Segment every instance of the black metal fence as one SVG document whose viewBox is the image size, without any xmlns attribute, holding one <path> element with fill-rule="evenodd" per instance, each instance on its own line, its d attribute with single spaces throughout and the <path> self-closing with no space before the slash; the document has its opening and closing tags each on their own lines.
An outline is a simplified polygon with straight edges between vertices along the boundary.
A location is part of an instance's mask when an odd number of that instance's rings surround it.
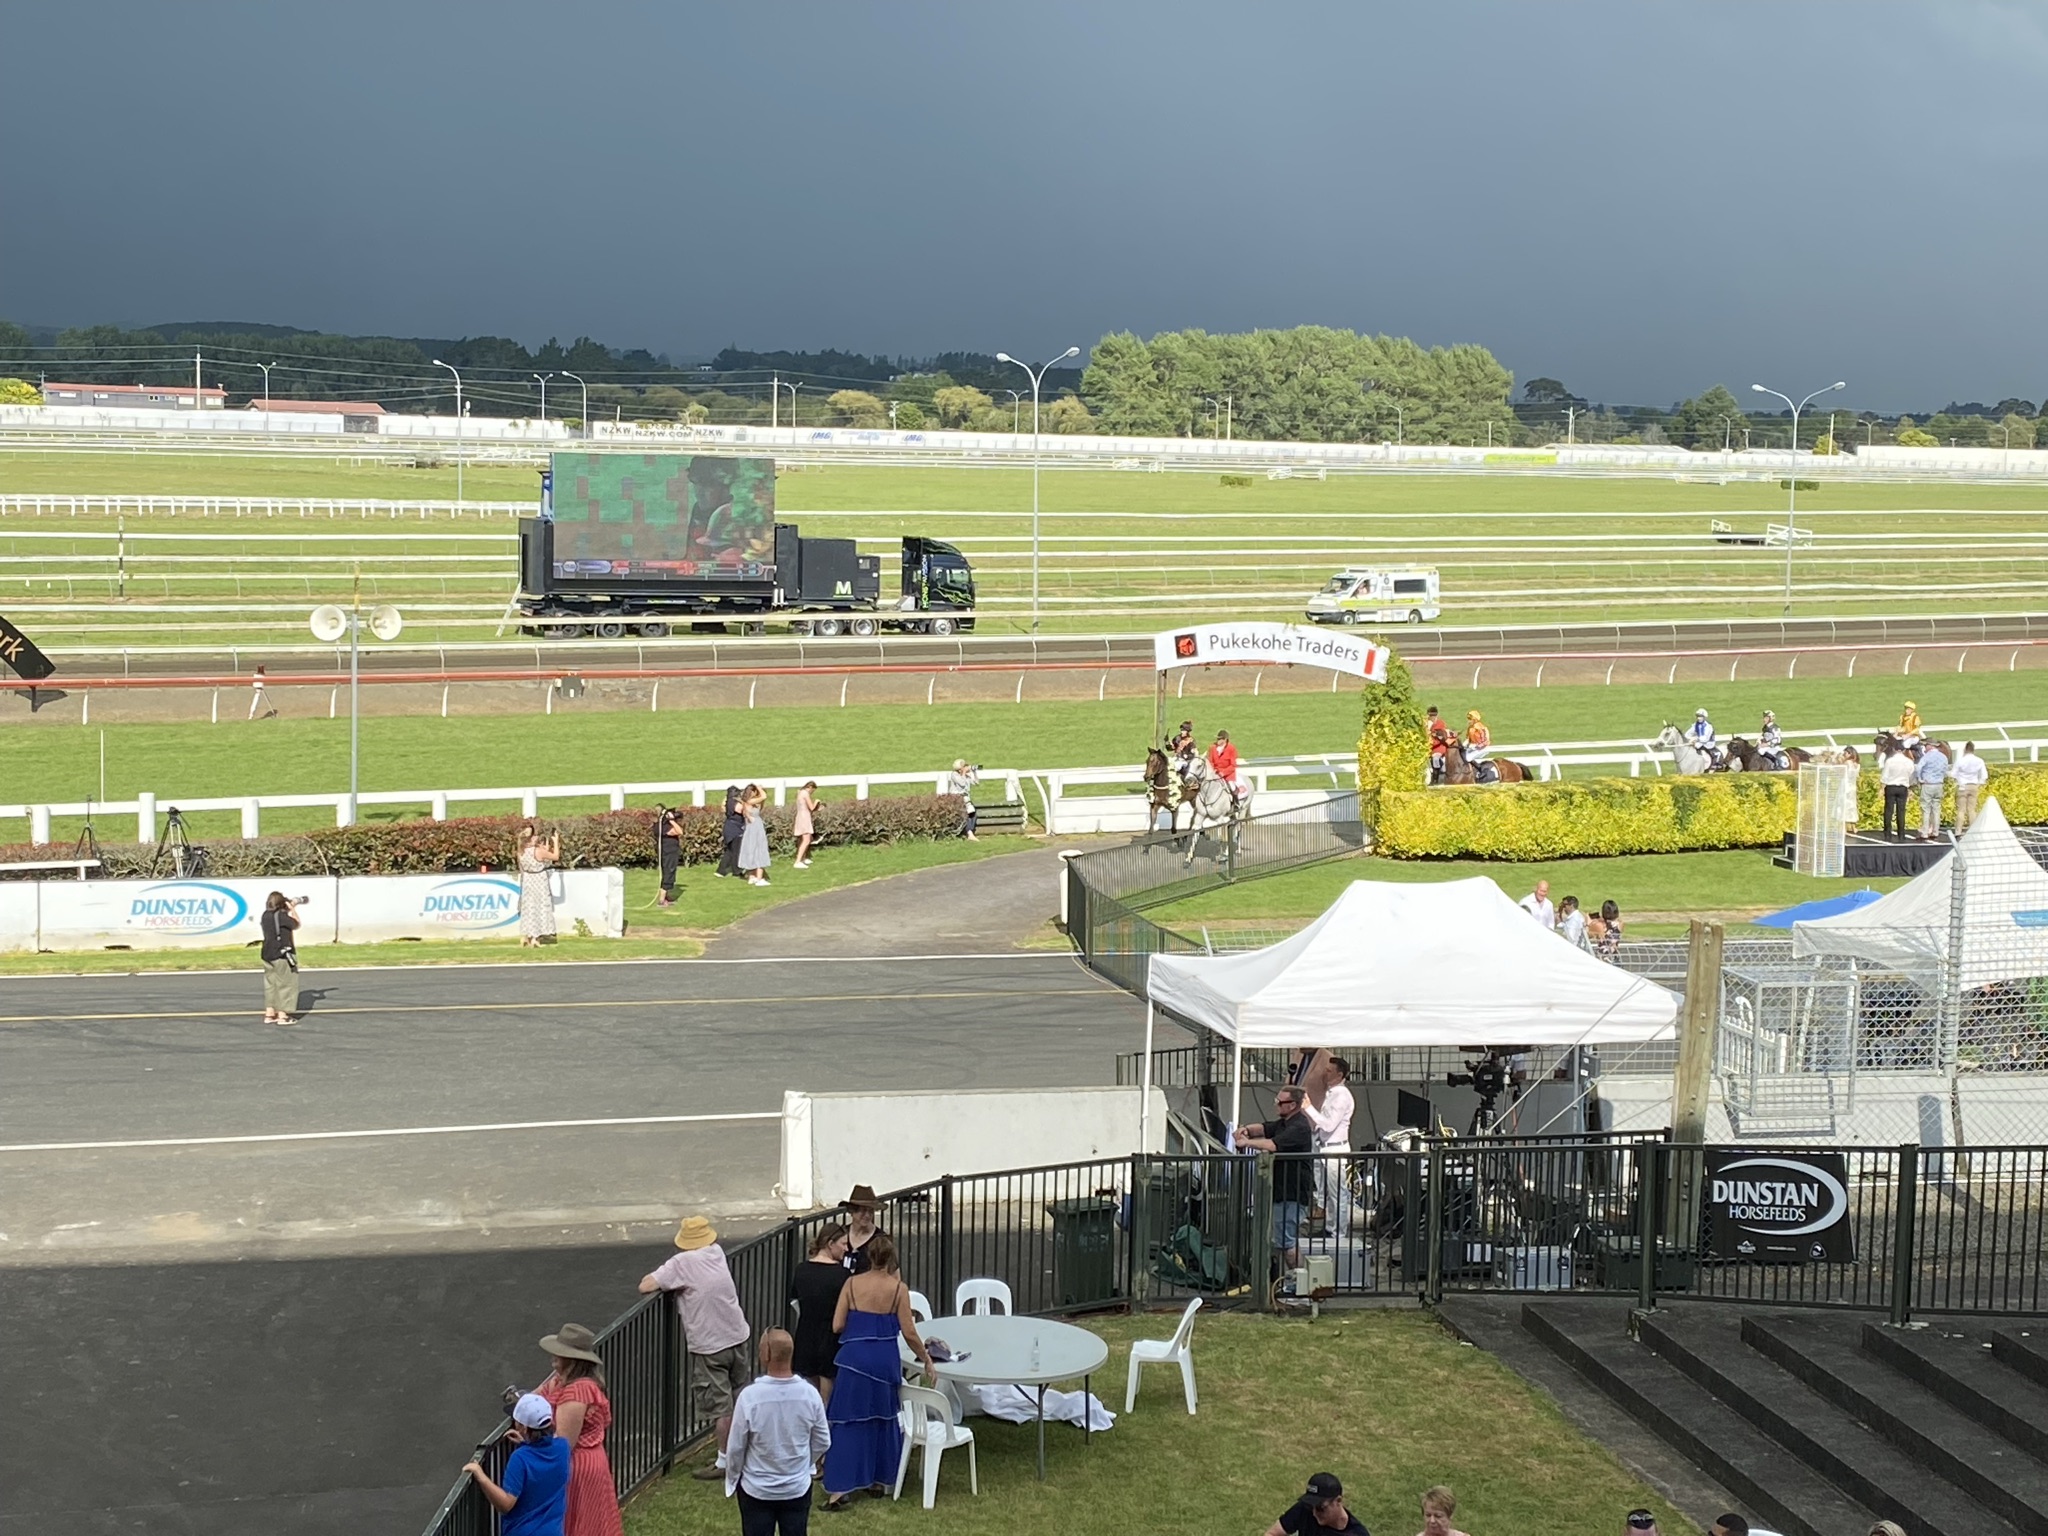
<svg viewBox="0 0 2048 1536">
<path fill-rule="evenodd" d="M 2034 1315 L 2048 1311 L 2048 1148 L 1673 1148 L 1657 1135 L 1416 1140 L 1409 1149 L 1324 1154 L 1312 1159 L 1306 1200 L 1276 1207 L 1273 1158 L 1234 1155 L 1134 1157 L 945 1178 L 884 1196 L 879 1222 L 897 1241 L 906 1281 L 929 1314 L 944 1319 L 963 1279 L 1001 1279 L 1019 1313 L 1060 1314 L 1174 1304 L 1196 1294 L 1221 1307 L 1285 1306 L 1287 1286 L 1324 1297 L 1411 1296 L 1427 1302 L 1464 1290 L 1632 1295 L 1644 1307 L 1663 1297 L 1878 1309 L 1901 1323 L 1916 1312 Z M 689 1390 L 683 1330 L 671 1298 L 646 1296 L 599 1337 L 614 1414 L 607 1446 L 622 1499 L 659 1475 L 713 1427 Z M 1822 1256 L 1716 1252 L 1708 1158 L 1738 1152 L 1743 1159 L 1843 1157 L 1842 1210 Z M 842 1219 L 832 1210 L 799 1216 L 727 1252 L 738 1295 L 754 1333 L 791 1323 L 790 1281 L 819 1227 Z M 492 1536 L 496 1516 L 465 1476 L 427 1526 L 427 1536 Z M 503 1422 L 488 1437 L 487 1469 L 499 1471 L 507 1451 Z"/>
<path fill-rule="evenodd" d="M 1127 845 L 1086 854 L 1068 861 L 1068 931 L 1089 967 L 1134 993 L 1142 993 L 1151 953 L 1201 953 L 1205 945 L 1146 918 L 1145 911 L 1243 878 L 1279 872 L 1359 851 L 1369 843 L 1374 793 L 1347 790 L 1309 807 L 1246 818 L 1227 828 L 1143 835 Z"/>
</svg>

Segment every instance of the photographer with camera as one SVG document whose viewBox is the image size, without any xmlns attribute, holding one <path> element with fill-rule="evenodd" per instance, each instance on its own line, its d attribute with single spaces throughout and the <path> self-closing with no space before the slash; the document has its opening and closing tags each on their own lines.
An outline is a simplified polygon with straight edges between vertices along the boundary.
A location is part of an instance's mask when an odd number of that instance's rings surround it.
<svg viewBox="0 0 2048 1536">
<path fill-rule="evenodd" d="M 681 824 L 677 809 L 657 804 L 654 831 L 658 861 L 660 894 L 657 905 L 666 909 L 674 905 L 674 888 L 681 857 Z"/>
<path fill-rule="evenodd" d="M 973 788 L 979 782 L 980 770 L 979 765 L 971 765 L 964 759 L 955 759 L 949 780 L 948 793 L 963 798 L 965 813 L 962 834 L 969 841 L 977 840 L 977 812 L 971 798 Z"/>
<path fill-rule="evenodd" d="M 291 1025 L 299 1011 L 300 990 L 294 934 L 301 924 L 297 909 L 311 900 L 306 895 L 294 900 L 277 891 L 268 894 L 260 921 L 262 937 L 260 956 L 264 970 L 265 1023 L 277 1025 Z"/>
</svg>

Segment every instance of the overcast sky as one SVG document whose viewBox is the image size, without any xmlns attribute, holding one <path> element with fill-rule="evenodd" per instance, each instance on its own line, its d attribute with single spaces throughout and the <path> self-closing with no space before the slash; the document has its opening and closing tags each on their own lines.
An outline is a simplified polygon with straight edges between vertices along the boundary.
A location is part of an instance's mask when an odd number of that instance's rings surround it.
<svg viewBox="0 0 2048 1536">
<path fill-rule="evenodd" d="M 357 0 L 350 4 L 98 2 L 7 6 L 9 149 L 0 162 L 0 316 L 32 324 L 238 319 L 356 332 L 576 337 L 697 357 L 725 346 L 905 353 L 1003 349 L 1043 358 L 1111 331 L 1323 324 L 1489 346 L 1520 379 L 1549 374 L 1592 399 L 1656 402 L 1757 379 L 1797 393 L 1847 377 L 1847 403 L 1890 409 L 2048 393 L 2042 342 L 2048 224 L 2048 7 L 1965 3 L 1233 3 L 1204 0 L 1036 0 L 1030 5 Z"/>
</svg>

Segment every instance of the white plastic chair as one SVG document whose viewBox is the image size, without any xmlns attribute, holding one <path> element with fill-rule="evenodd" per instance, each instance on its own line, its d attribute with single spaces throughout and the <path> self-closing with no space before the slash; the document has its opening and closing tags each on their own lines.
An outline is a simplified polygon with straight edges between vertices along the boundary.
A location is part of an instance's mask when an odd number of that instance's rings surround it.
<svg viewBox="0 0 2048 1536">
<path fill-rule="evenodd" d="M 1172 1337 L 1168 1340 L 1140 1340 L 1133 1343 L 1130 1354 L 1125 1413 L 1133 1411 L 1137 1397 L 1141 1366 L 1154 1363 L 1177 1363 L 1181 1371 L 1188 1414 L 1193 1415 L 1197 1413 L 1197 1391 L 1191 1355 L 1192 1330 L 1196 1313 L 1202 1307 L 1202 1298 L 1196 1297 L 1189 1302 Z"/>
<path fill-rule="evenodd" d="M 959 1316 L 974 1315 L 998 1310 L 1006 1316 L 1014 1312 L 1011 1288 L 1003 1280 L 982 1278 L 962 1280 L 956 1287 L 955 1314 Z M 990 1303 L 1001 1303 L 998 1309 Z"/>
<path fill-rule="evenodd" d="M 941 1459 L 945 1450 L 965 1446 L 969 1454 L 970 1492 L 978 1497 L 978 1472 L 973 1431 L 959 1424 L 952 1404 L 940 1391 L 908 1385 L 901 1388 L 902 1417 L 906 1430 L 892 1497 L 900 1499 L 914 1442 L 922 1450 L 923 1508 L 934 1508 Z"/>
<path fill-rule="evenodd" d="M 921 1292 L 913 1289 L 908 1292 L 913 1319 L 920 1324 L 928 1323 L 935 1315 L 931 1303 Z"/>
</svg>

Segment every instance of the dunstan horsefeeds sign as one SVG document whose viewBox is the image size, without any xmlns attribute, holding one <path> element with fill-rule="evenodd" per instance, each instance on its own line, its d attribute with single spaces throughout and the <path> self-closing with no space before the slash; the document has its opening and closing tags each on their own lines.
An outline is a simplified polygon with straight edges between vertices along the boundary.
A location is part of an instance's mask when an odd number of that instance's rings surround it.
<svg viewBox="0 0 2048 1536">
<path fill-rule="evenodd" d="M 1187 666 L 1238 662 L 1306 664 L 1346 673 L 1374 682 L 1385 682 L 1388 651 L 1347 634 L 1274 622 L 1242 621 L 1199 624 L 1155 634 L 1155 666 L 1161 671 Z"/>
<path fill-rule="evenodd" d="M 1845 1156 L 1837 1151 L 1764 1155 L 1732 1150 L 1709 1150 L 1705 1157 L 1709 1249 L 1716 1257 L 1765 1263 L 1854 1262 L 1854 1239 L 1849 1217 L 1848 1171 Z"/>
</svg>

